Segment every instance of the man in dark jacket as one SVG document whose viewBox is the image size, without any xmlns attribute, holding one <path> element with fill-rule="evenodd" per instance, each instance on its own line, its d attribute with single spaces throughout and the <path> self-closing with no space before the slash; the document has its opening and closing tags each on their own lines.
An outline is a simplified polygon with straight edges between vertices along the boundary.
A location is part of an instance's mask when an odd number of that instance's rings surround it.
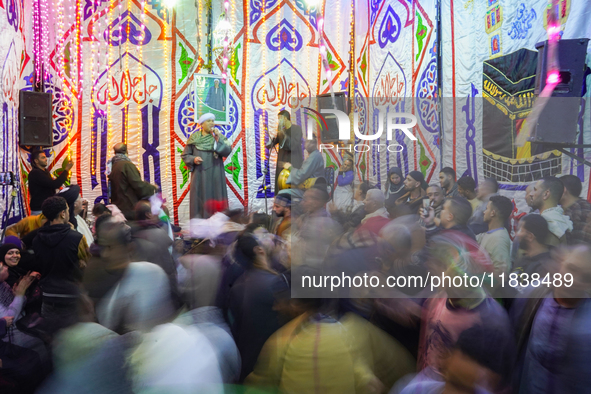
<svg viewBox="0 0 591 394">
<path fill-rule="evenodd" d="M 70 170 L 73 166 L 73 162 L 68 162 L 63 171 L 55 180 L 47 169 L 48 161 L 47 157 L 44 151 L 34 151 L 31 156 L 31 161 L 32 169 L 28 176 L 30 199 L 30 203 L 31 215 L 40 215 L 42 203 L 48 198 L 56 194 L 56 189 L 60 188 L 68 178 Z"/>
<path fill-rule="evenodd" d="M 83 235 L 72 229 L 69 223 L 69 209 L 65 199 L 58 196 L 47 198 L 42 206 L 43 215 L 48 219 L 47 225 L 40 228 L 33 242 L 33 249 L 35 253 L 42 277 L 40 284 L 42 292 L 42 315 L 45 321 L 43 327 L 49 335 L 61 329 L 77 322 L 77 302 L 80 292 L 79 288 L 82 278 L 83 270 L 89 257 L 88 252 L 88 246 Z"/>
<path fill-rule="evenodd" d="M 137 168 L 131 161 L 127 155 L 127 146 L 122 143 L 118 143 L 113 147 L 115 154 L 111 161 L 111 170 L 108 176 L 111 186 L 111 203 L 115 205 L 121 210 L 128 220 L 133 219 L 133 213 L 135 206 L 139 200 L 149 197 L 156 192 L 156 187 L 147 182 L 143 181 Z"/>
<path fill-rule="evenodd" d="M 275 177 L 275 186 L 274 193 L 278 194 L 278 178 L 286 163 L 290 163 L 295 168 L 300 168 L 303 162 L 302 137 L 302 131 L 300 126 L 291 123 L 290 114 L 287 110 L 282 110 L 278 116 L 278 129 L 277 134 L 266 142 L 266 148 L 270 150 L 277 146 L 278 152 Z"/>
</svg>

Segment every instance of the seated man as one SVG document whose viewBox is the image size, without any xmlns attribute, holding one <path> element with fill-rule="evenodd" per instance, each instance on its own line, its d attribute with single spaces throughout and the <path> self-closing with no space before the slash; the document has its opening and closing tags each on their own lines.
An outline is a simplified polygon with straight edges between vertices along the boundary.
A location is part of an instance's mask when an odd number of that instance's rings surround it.
<svg viewBox="0 0 591 394">
<path fill-rule="evenodd" d="M 372 189 L 367 192 L 366 198 L 364 202 L 366 215 L 361 222 L 361 226 L 355 231 L 359 233 L 369 232 L 376 236 L 377 236 L 382 228 L 389 222 L 388 213 L 384 206 L 385 198 L 384 194 L 378 189 Z"/>
<path fill-rule="evenodd" d="M 321 153 L 318 151 L 316 138 L 314 135 L 314 138 L 305 142 L 305 148 L 309 155 L 304 161 L 300 169 L 292 167 L 290 163 L 286 163 L 284 168 L 291 169 L 291 171 L 286 183 L 290 184 L 292 188 L 283 190 L 278 194 L 289 193 L 293 196 L 291 197 L 302 198 L 305 190 L 311 186 L 305 183 L 312 183 L 311 181 L 324 176 L 325 167 L 324 160 Z"/>
<path fill-rule="evenodd" d="M 44 215 L 42 213 L 38 215 L 33 215 L 26 217 L 18 222 L 7 227 L 5 235 L 6 237 L 11 236 L 15 236 L 22 239 L 24 237 L 32 231 L 37 229 L 43 226 L 47 221 Z"/>
</svg>

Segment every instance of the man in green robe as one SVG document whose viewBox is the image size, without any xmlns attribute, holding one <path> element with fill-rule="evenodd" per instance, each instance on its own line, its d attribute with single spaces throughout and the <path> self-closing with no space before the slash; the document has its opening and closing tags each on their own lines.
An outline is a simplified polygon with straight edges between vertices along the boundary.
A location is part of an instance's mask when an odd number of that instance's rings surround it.
<svg viewBox="0 0 591 394">
<path fill-rule="evenodd" d="M 215 127 L 215 115 L 208 113 L 201 116 L 198 121 L 202 128 L 191 135 L 181 157 L 191 172 L 190 199 L 190 218 L 208 218 L 213 215 L 212 208 L 224 208 L 228 206 L 228 201 L 226 185 L 226 180 L 223 159 L 231 154 L 231 146 L 225 137 Z"/>
</svg>

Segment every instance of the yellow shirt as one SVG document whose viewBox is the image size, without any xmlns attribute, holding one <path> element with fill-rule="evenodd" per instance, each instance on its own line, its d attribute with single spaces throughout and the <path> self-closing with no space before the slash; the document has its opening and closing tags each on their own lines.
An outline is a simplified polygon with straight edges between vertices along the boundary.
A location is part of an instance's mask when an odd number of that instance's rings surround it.
<svg viewBox="0 0 591 394">
<path fill-rule="evenodd" d="M 290 322 L 269 338 L 262 350 L 254 370 L 246 379 L 245 384 L 260 389 L 271 389 L 278 388 L 280 392 L 293 394 L 318 392 L 325 394 L 355 394 L 368 392 L 368 384 L 374 379 L 379 379 L 385 387 L 389 390 L 399 378 L 415 371 L 414 359 L 408 350 L 385 333 L 365 320 L 353 314 L 347 314 L 337 322 L 315 322 L 310 320 L 308 315 L 304 314 Z"/>
<path fill-rule="evenodd" d="M 475 197 L 474 199 L 470 200 L 468 200 L 470 203 L 472 207 L 472 212 L 473 210 L 473 213 L 480 204 L 482 202 Z"/>
</svg>

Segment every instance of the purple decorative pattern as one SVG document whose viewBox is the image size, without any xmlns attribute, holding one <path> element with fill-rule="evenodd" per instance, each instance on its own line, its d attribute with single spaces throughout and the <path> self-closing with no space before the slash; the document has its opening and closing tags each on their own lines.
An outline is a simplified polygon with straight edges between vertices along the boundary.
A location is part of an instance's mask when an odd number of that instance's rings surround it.
<svg viewBox="0 0 591 394">
<path fill-rule="evenodd" d="M 179 128 L 184 137 L 188 139 L 192 133 L 196 131 L 198 127 L 197 123 L 195 122 L 194 95 L 194 91 L 190 91 L 182 100 L 177 111 L 177 116 Z M 239 119 L 239 110 L 235 99 L 231 93 L 229 97 L 230 106 L 229 111 L 229 117 L 230 125 L 219 125 L 215 127 L 220 129 L 226 138 L 230 139 L 234 133 L 237 127 Z"/>
<path fill-rule="evenodd" d="M 374 20 L 375 22 L 380 7 L 383 1 L 384 0 L 370 0 L 370 7 L 371 11 L 370 18 L 370 26 L 373 26 Z"/>
<path fill-rule="evenodd" d="M 58 87 L 53 84 L 54 78 L 53 74 L 48 74 L 45 83 L 45 91 L 53 94 L 52 95 L 53 121 L 53 147 L 65 140 L 68 134 L 72 129 L 75 122 L 76 111 L 74 110 L 74 106 L 70 97 Z M 32 73 L 24 78 L 25 84 L 24 91 L 33 91 L 32 82 L 33 80 Z"/>
<path fill-rule="evenodd" d="M 85 0 L 85 2 L 83 12 L 83 16 L 84 20 L 86 20 L 92 16 L 100 7 L 103 3 L 108 2 L 110 1 L 108 0 Z"/>
<path fill-rule="evenodd" d="M 64 141 L 72 129 L 75 119 L 75 113 L 74 106 L 70 97 L 65 94 L 59 87 L 51 85 L 46 85 L 46 92 L 52 93 L 53 121 L 53 144 L 54 146 Z"/>
<path fill-rule="evenodd" d="M 126 10 L 126 11 L 113 21 L 104 32 L 103 35 L 106 41 L 113 46 L 118 46 L 122 45 L 127 41 L 134 45 L 145 45 L 149 43 L 151 39 L 151 34 L 148 28 L 141 29 L 142 24 L 133 14 Z M 128 33 L 128 28 L 129 30 L 129 36 Z"/>
<path fill-rule="evenodd" d="M 107 117 L 103 110 L 98 109 L 94 105 L 94 109 L 91 132 L 93 141 L 100 141 L 100 148 L 94 149 L 90 150 L 91 157 L 90 162 L 93 163 L 100 163 L 100 181 L 102 193 L 95 201 L 95 203 L 103 202 L 108 203 L 108 189 L 106 175 L 106 157 L 108 148 L 107 143 L 108 132 L 107 125 Z M 92 189 L 99 185 L 99 181 L 97 178 L 97 173 L 91 171 L 91 185 Z M 100 158 L 96 156 L 100 152 Z"/>
<path fill-rule="evenodd" d="M 402 154 L 397 154 L 397 163 L 398 167 L 404 170 L 404 174 L 407 174 L 409 172 L 408 161 L 408 148 L 405 142 L 406 137 L 404 133 L 397 129 L 396 134 L 396 142 L 403 147 Z M 396 112 L 403 112 L 402 109 L 405 108 L 405 101 L 402 101 L 402 103 L 397 104 L 396 109 L 395 107 Z M 406 123 L 406 119 L 400 119 L 396 122 Z"/>
<path fill-rule="evenodd" d="M 416 102 L 419 114 L 419 118 L 423 127 L 430 133 L 438 133 L 438 127 L 437 100 L 436 96 L 437 92 L 437 63 L 435 58 L 432 58 L 430 62 L 428 63 L 419 80 L 417 85 Z"/>
<path fill-rule="evenodd" d="M 267 13 L 279 0 L 250 0 L 250 9 L 251 7 L 250 16 L 250 23 L 251 25 L 257 22 L 261 18 L 263 5 Z"/>
<path fill-rule="evenodd" d="M 194 100 L 195 94 L 193 90 L 190 90 L 185 96 L 182 100 L 179 106 L 177 113 L 177 119 L 180 131 L 181 131 L 184 137 L 188 139 L 193 132 L 197 129 L 197 124 L 195 121 L 195 108 Z"/>
<path fill-rule="evenodd" d="M 144 172 L 144 181 L 151 182 L 150 166 L 149 164 L 150 158 L 152 158 L 154 171 L 154 182 L 161 188 L 160 157 L 160 152 L 158 151 L 160 132 L 159 133 L 160 119 L 160 108 L 147 105 L 141 108 L 142 122 L 142 146 L 145 151 L 142 156 Z M 152 107 L 151 120 L 152 143 L 149 142 L 150 138 L 149 134 L 150 130 L 149 124 L 150 118 L 149 108 Z"/>
<path fill-rule="evenodd" d="M 389 4 L 386 13 L 382 21 L 379 29 L 378 38 L 378 43 L 380 48 L 384 48 L 389 42 L 390 44 L 395 43 L 399 36 L 402 28 L 402 25 L 399 17 L 394 10 Z"/>
<path fill-rule="evenodd" d="M 286 49 L 290 51 L 299 51 L 303 45 L 303 39 L 299 32 L 285 19 L 282 19 L 279 24 L 272 28 L 268 33 L 266 37 L 266 43 L 268 48 L 273 51 L 279 51 L 283 49 Z"/>
<path fill-rule="evenodd" d="M 355 90 L 356 95 L 355 100 L 355 109 L 358 115 L 359 125 L 358 129 L 361 134 L 365 135 L 366 129 L 366 111 L 367 113 L 366 106 L 367 106 L 366 102 L 366 98 L 362 96 L 358 90 Z M 356 137 L 357 141 L 359 139 Z"/>
<path fill-rule="evenodd" d="M 254 129 L 256 152 L 257 161 L 256 164 L 256 175 L 257 179 L 263 177 L 261 184 L 258 188 L 257 193 L 257 198 L 265 198 L 265 189 L 266 191 L 266 197 L 270 198 L 274 197 L 274 191 L 272 190 L 269 164 L 270 166 L 270 153 L 268 149 L 264 148 L 265 152 L 265 160 L 261 161 L 262 154 L 261 145 L 261 138 L 264 132 L 264 138 L 268 138 L 267 134 L 263 131 L 267 128 L 268 122 L 268 114 L 266 110 L 262 109 L 255 110 L 254 119 Z"/>
<path fill-rule="evenodd" d="M 14 28 L 15 32 L 18 31 L 19 26 L 20 14 L 21 10 L 20 8 L 20 4 L 19 0 L 5 0 L 4 8 L 6 9 L 7 19 L 8 23 Z"/>
<path fill-rule="evenodd" d="M 473 177 L 478 185 L 478 172 L 476 154 L 476 146 L 475 137 L 476 133 L 475 120 L 475 97 L 479 92 L 471 82 L 471 92 L 470 96 L 466 98 L 466 104 L 462 107 L 462 111 L 466 113 L 466 152 L 467 172 Z"/>
<path fill-rule="evenodd" d="M 237 128 L 239 121 L 239 111 L 237 103 L 232 94 L 230 94 L 229 97 L 230 106 L 229 109 L 229 118 L 230 125 L 223 125 L 217 126 L 222 132 L 227 139 L 230 140 L 234 134 Z"/>
<path fill-rule="evenodd" d="M 301 9 L 304 13 L 309 19 L 311 25 L 316 29 L 318 28 L 317 25 L 317 7 L 318 6 L 314 5 L 310 7 L 303 1 L 301 0 L 296 0 L 295 3 L 297 7 L 297 8 Z"/>
</svg>

